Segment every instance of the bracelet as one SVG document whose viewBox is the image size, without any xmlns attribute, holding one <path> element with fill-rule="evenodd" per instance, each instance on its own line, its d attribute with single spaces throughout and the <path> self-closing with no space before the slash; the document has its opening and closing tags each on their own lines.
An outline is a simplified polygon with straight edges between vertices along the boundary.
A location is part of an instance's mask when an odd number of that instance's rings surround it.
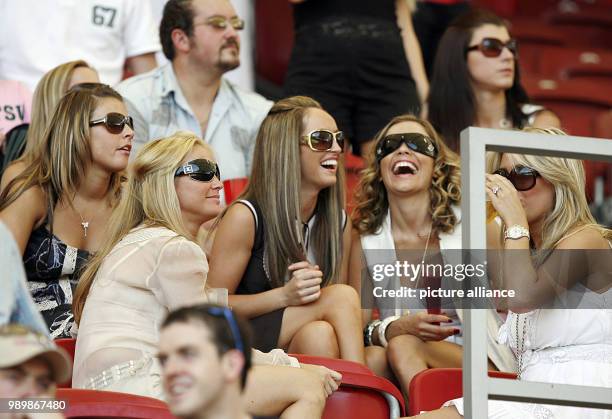
<svg viewBox="0 0 612 419">
<path fill-rule="evenodd" d="M 378 335 L 379 341 L 382 346 L 386 348 L 388 346 L 388 342 L 386 338 L 386 330 L 389 325 L 394 321 L 399 319 L 401 317 L 399 316 L 389 316 L 384 319 L 379 326 L 378 331 Z"/>
<path fill-rule="evenodd" d="M 374 321 L 370 321 L 364 330 L 364 345 L 367 346 L 373 346 L 372 337 L 373 332 L 376 327 L 380 325 L 381 321 L 382 320 L 372 320 Z"/>
</svg>

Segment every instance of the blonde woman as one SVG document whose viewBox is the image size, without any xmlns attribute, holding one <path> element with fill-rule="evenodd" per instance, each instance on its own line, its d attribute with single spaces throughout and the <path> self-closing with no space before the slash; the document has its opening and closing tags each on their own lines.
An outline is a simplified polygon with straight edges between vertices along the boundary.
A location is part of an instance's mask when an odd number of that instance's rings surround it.
<svg viewBox="0 0 612 419">
<path fill-rule="evenodd" d="M 501 232 L 497 223 L 490 223 L 489 227 L 502 236 L 501 248 L 507 250 L 502 270 L 504 288 L 515 290 L 519 298 L 510 301 L 510 310 L 506 321 L 500 330 L 499 340 L 509 346 L 516 355 L 520 380 L 612 388 L 612 310 L 609 303 L 612 296 L 611 279 L 612 231 L 597 225 L 589 210 L 585 195 L 585 177 L 582 161 L 572 159 L 501 153 L 491 153 L 488 159 L 487 193 L 501 220 Z M 500 418 L 611 418 L 609 410 L 495 401 L 489 401 L 489 417 Z M 417 417 L 422 418 L 458 418 L 463 416 L 463 400 L 450 401 L 451 406 Z M 537 133 L 560 134 L 558 130 L 541 130 Z M 569 309 L 573 297 L 579 296 Z M 575 249 L 587 250 L 586 254 Z"/>
<path fill-rule="evenodd" d="M 262 350 L 280 347 L 290 352 L 341 358 L 363 363 L 364 357 L 359 321 L 359 304 L 356 293 L 345 284 L 350 240 L 350 227 L 343 206 L 343 174 L 340 159 L 345 139 L 332 117 L 312 98 L 297 96 L 278 101 L 272 108 L 259 130 L 254 153 L 254 163 L 249 185 L 239 200 L 225 212 L 218 226 L 212 252 L 209 280 L 212 286 L 228 288 L 230 305 L 240 314 L 250 320 L 255 332 L 255 347 Z"/>
<path fill-rule="evenodd" d="M 150 142 L 141 149 L 132 165 L 122 198 L 108 225 L 107 235 L 102 246 L 84 272 L 75 294 L 74 311 L 79 328 L 74 364 L 73 387 L 125 392 L 163 399 L 160 368 L 155 359 L 159 337 L 158 328 L 170 310 L 201 302 L 223 302 L 223 290 L 213 290 L 207 287 L 208 262 L 204 253 L 195 240 L 200 225 L 216 216 L 220 211 L 220 173 L 209 146 L 193 134 L 180 132 L 170 137 Z M 337 387 L 337 374 L 327 369 L 312 367 L 310 372 L 305 369 L 272 367 L 260 366 L 250 380 L 247 395 L 255 412 L 264 415 L 276 415 L 295 403 L 296 417 L 318 417 L 324 405 L 324 384 Z M 267 354 L 256 353 L 254 362 L 261 364 L 300 365 L 279 350 Z M 185 384 L 181 392 L 198 391 Z M 265 396 L 272 385 L 275 397 Z"/>
<path fill-rule="evenodd" d="M 77 60 L 61 64 L 46 73 L 37 84 L 32 101 L 32 115 L 31 122 L 28 128 L 25 143 L 19 154 L 24 154 L 5 170 L 2 180 L 5 185 L 23 170 L 28 163 L 39 158 L 45 150 L 45 132 L 56 106 L 65 93 L 73 86 L 84 83 L 99 83 L 98 73 L 83 60 Z"/>
<path fill-rule="evenodd" d="M 401 115 L 392 120 L 377 134 L 375 154 L 371 156 L 358 188 L 350 267 L 350 283 L 361 293 L 364 304 L 364 335 L 367 346 L 366 351 L 369 366 L 379 374 L 397 378 L 406 396 L 410 381 L 419 372 L 432 367 L 462 367 L 461 311 L 453 308 L 442 308 L 441 302 L 413 301 L 409 303 L 403 298 L 372 298 L 374 286 L 398 290 L 400 286 L 439 287 L 426 282 L 432 279 L 420 274 L 412 283 L 389 277 L 386 282 L 375 281 L 375 265 L 393 262 L 408 257 L 413 264 L 451 262 L 461 247 L 460 203 L 461 197 L 459 158 L 443 141 L 428 122 L 412 115 Z M 490 353 L 490 368 L 512 369 L 511 354 L 506 349 L 505 354 Z M 380 309 L 380 319 L 372 320 L 371 308 Z"/>
<path fill-rule="evenodd" d="M 22 170 L 11 180 L 3 184 L 0 196 L 0 218 L 12 232 L 23 258 L 30 291 L 49 328 L 53 338 L 68 337 L 72 321 L 71 306 L 73 289 L 78 281 L 80 270 L 91 253 L 98 250 L 105 235 L 110 214 L 118 199 L 120 191 L 120 173 L 127 167 L 133 135 L 132 123 L 121 96 L 109 86 L 99 85 L 91 89 L 69 92 L 59 102 L 51 118 L 43 140 L 44 150 L 29 162 L 24 161 Z"/>
</svg>

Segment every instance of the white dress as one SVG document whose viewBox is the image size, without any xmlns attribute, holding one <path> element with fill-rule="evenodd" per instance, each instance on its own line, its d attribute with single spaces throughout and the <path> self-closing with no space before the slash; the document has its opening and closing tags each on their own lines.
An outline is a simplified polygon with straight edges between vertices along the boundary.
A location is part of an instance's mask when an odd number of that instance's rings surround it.
<svg viewBox="0 0 612 419">
<path fill-rule="evenodd" d="M 518 354 L 517 348 L 524 348 L 521 352 L 522 368 L 521 380 L 527 381 L 612 388 L 612 309 L 606 308 L 611 306 L 612 296 L 612 289 L 600 294 L 586 289 L 579 283 L 575 288 L 582 287 L 583 297 L 582 302 L 577 309 L 542 309 L 519 315 L 510 312 L 504 325 L 500 328 L 498 340 L 510 346 L 513 351 Z M 489 401 L 489 418 L 500 419 L 612 419 L 612 410 L 584 408 L 500 401 Z M 444 405 L 453 404 L 463 415 L 463 399 L 456 399 Z"/>
</svg>

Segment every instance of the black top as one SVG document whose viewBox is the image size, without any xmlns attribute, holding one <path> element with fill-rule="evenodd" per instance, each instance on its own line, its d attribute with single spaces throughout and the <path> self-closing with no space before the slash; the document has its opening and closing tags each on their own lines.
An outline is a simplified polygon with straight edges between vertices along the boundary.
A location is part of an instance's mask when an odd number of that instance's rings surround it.
<svg viewBox="0 0 612 419">
<path fill-rule="evenodd" d="M 52 338 L 63 338 L 70 337 L 70 328 L 73 322 L 72 308 L 72 296 L 78 281 L 79 276 L 90 255 L 87 251 L 75 248 L 66 244 L 48 230 L 45 222 L 31 233 L 23 255 L 24 266 L 30 292 L 49 329 Z"/>
<path fill-rule="evenodd" d="M 396 23 L 395 0 L 305 0 L 304 2 L 294 5 L 294 27 L 297 29 L 309 24 L 311 24 L 334 17 L 342 17 L 353 16 L 370 18 L 376 20 L 383 20 L 389 22 Z"/>
</svg>

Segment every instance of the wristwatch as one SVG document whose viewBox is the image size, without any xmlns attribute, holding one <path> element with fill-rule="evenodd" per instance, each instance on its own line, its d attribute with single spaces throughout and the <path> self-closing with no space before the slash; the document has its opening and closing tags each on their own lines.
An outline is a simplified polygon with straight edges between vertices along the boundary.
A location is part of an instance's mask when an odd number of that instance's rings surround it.
<svg viewBox="0 0 612 419">
<path fill-rule="evenodd" d="M 519 239 L 523 237 L 530 238 L 530 234 L 528 229 L 521 225 L 516 224 L 506 229 L 505 228 L 504 239 L 510 239 L 515 240 Z"/>
</svg>

